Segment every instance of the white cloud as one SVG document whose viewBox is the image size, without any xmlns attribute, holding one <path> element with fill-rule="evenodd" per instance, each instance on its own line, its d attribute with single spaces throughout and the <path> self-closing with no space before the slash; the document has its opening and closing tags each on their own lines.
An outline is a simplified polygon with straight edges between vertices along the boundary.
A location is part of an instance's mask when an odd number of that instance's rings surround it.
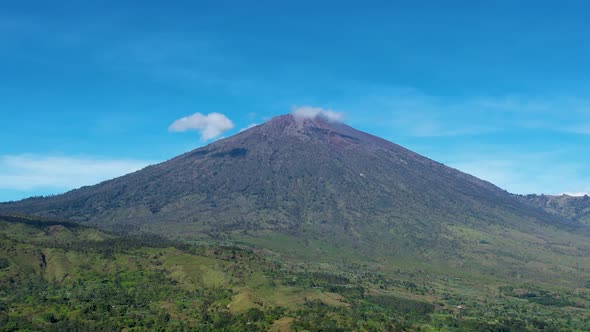
<svg viewBox="0 0 590 332">
<path fill-rule="evenodd" d="M 107 159 L 91 157 L 73 157 L 30 155 L 2 155 L 0 159 L 0 189 L 23 191 L 29 191 L 39 189 L 49 189 L 60 191 L 72 189 L 86 185 L 91 185 L 138 170 L 152 163 L 148 161 Z"/>
<path fill-rule="evenodd" d="M 545 130 L 582 134 L 586 135 L 590 134 L 590 99 L 578 99 L 559 95 L 541 96 L 519 95 L 489 96 L 445 96 L 429 94 L 416 89 L 375 86 L 364 87 L 355 86 L 355 90 L 349 92 L 350 100 L 343 100 L 341 105 L 335 105 L 341 109 L 346 109 L 349 121 L 355 125 L 376 126 L 395 131 L 397 136 L 428 138 L 473 135 L 526 130 L 536 131 Z"/>
<path fill-rule="evenodd" d="M 234 128 L 233 122 L 223 114 L 214 112 L 206 115 L 200 113 L 196 113 L 179 119 L 173 122 L 169 127 L 169 131 L 176 132 L 183 132 L 191 130 L 194 130 L 199 132 L 203 141 L 209 140 L 219 136 L 230 129 Z"/>
<path fill-rule="evenodd" d="M 292 114 L 296 117 L 306 119 L 313 119 L 317 117 L 321 117 L 329 121 L 334 122 L 338 122 L 342 121 L 343 113 L 333 111 L 329 109 L 324 109 L 319 107 L 305 106 L 300 107 L 293 107 Z"/>
</svg>

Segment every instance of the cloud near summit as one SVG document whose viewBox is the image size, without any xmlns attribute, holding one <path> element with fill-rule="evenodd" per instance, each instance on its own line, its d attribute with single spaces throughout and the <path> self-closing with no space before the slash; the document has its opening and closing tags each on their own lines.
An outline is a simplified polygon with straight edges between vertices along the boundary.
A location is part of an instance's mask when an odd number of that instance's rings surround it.
<svg viewBox="0 0 590 332">
<path fill-rule="evenodd" d="M 294 107 L 291 113 L 296 117 L 306 119 L 313 119 L 319 117 L 321 117 L 329 121 L 336 122 L 341 122 L 343 118 L 344 114 L 339 112 L 334 111 L 329 109 L 324 109 L 320 107 L 304 106 L 300 107 Z"/>
<path fill-rule="evenodd" d="M 196 113 L 179 119 L 173 122 L 168 129 L 172 132 L 183 132 L 191 130 L 194 130 L 199 132 L 201 136 L 201 140 L 205 141 L 219 136 L 229 130 L 234 128 L 233 122 L 223 114 L 215 112 L 205 115 L 200 113 Z"/>
</svg>

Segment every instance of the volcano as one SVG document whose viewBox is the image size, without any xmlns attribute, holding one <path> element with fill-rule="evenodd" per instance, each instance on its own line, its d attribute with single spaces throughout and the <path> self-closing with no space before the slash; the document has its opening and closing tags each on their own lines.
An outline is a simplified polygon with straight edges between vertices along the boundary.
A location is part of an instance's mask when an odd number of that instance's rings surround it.
<svg viewBox="0 0 590 332">
<path fill-rule="evenodd" d="M 336 245 L 346 245 L 363 251 L 430 255 L 426 252 L 446 252 L 452 255 L 461 245 L 456 229 L 469 229 L 485 232 L 507 229 L 528 234 L 538 234 L 549 228 L 578 230 L 586 226 L 542 210 L 487 182 L 436 162 L 388 141 L 322 117 L 304 118 L 289 114 L 276 117 L 263 124 L 161 163 L 118 178 L 51 197 L 33 198 L 1 204 L 0 211 L 24 213 L 53 218 L 59 218 L 116 230 L 156 232 L 167 236 L 191 239 L 239 239 L 278 235 L 316 240 Z"/>
</svg>

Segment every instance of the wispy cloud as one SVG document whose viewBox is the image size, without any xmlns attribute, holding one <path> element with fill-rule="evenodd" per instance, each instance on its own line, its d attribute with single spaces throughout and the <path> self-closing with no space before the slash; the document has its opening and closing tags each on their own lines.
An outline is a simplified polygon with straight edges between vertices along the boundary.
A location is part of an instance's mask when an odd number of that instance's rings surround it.
<svg viewBox="0 0 590 332">
<path fill-rule="evenodd" d="M 57 191 L 73 189 L 81 186 L 94 184 L 138 170 L 152 163 L 151 161 L 116 159 L 89 157 L 55 156 L 48 156 L 24 154 L 20 155 L 6 155 L 0 156 L 0 189 L 27 191 L 39 189 L 51 189 Z"/>
<path fill-rule="evenodd" d="M 561 128 L 561 130 L 575 134 L 586 135 L 590 135 L 590 120 L 589 123 L 588 125 L 575 125 L 563 128 Z"/>
<path fill-rule="evenodd" d="M 522 194 L 550 194 L 554 195 L 566 192 L 572 195 L 582 195 L 590 190 L 590 179 L 584 171 L 586 165 L 576 162 L 556 162 L 561 159 L 559 152 L 531 153 L 527 154 L 503 153 L 482 150 L 478 153 L 464 151 L 462 155 L 457 155 L 450 157 L 449 165 L 457 169 L 492 183 L 513 193 Z"/>
<path fill-rule="evenodd" d="M 206 115 L 200 113 L 196 113 L 179 119 L 175 121 L 168 127 L 171 132 L 183 132 L 191 130 L 194 130 L 199 132 L 201 136 L 201 140 L 204 141 L 218 137 L 230 129 L 234 128 L 233 122 L 223 114 L 214 112 Z"/>
<path fill-rule="evenodd" d="M 325 109 L 320 107 L 304 106 L 299 107 L 293 107 L 292 113 L 295 117 L 305 119 L 313 119 L 317 117 L 320 117 L 333 122 L 338 122 L 342 121 L 344 115 L 343 113 L 334 111 L 330 109 Z"/>
<path fill-rule="evenodd" d="M 366 96 L 360 96 L 340 106 L 349 113 L 351 122 L 394 129 L 401 135 L 416 137 L 437 137 L 485 134 L 516 130 L 546 130 L 582 134 L 590 134 L 590 100 L 563 96 L 533 96 L 515 95 L 493 96 L 462 96 L 456 97 L 435 95 L 411 88 L 393 88 L 373 86 L 369 87 L 355 87 L 359 92 L 366 92 Z"/>
<path fill-rule="evenodd" d="M 270 83 L 268 79 L 262 79 L 256 75 L 244 75 L 241 69 L 247 65 L 240 54 L 225 51 L 203 32 L 203 35 L 194 36 L 189 39 L 181 38 L 164 33 L 154 34 L 145 34 L 138 38 L 131 38 L 118 42 L 114 42 L 106 49 L 96 53 L 94 61 L 99 65 L 109 70 L 113 70 L 122 72 L 129 76 L 136 76 L 180 89 L 191 91 L 213 88 L 217 91 L 226 93 L 236 96 L 250 96 L 262 93 L 271 96 L 275 96 L 285 89 L 282 85 Z"/>
</svg>

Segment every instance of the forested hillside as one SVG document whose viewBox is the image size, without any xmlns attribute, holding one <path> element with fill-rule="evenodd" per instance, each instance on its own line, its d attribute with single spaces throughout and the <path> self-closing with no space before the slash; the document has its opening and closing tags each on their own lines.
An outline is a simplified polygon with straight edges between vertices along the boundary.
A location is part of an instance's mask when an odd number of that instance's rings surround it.
<svg viewBox="0 0 590 332">
<path fill-rule="evenodd" d="M 530 331 L 587 330 L 590 325 L 590 287 L 570 289 L 542 284 L 511 282 L 494 278 L 473 279 L 456 271 L 436 273 L 400 265 L 387 267 L 351 259 L 340 263 L 300 262 L 269 251 L 252 247 L 198 246 L 176 243 L 154 236 L 137 236 L 123 237 L 67 222 L 40 220 L 22 217 L 0 217 L 0 331 L 31 330 L 138 330 L 261 331 L 344 331 L 357 330 L 380 331 L 428 331 L 442 329 L 450 331 Z"/>
</svg>

